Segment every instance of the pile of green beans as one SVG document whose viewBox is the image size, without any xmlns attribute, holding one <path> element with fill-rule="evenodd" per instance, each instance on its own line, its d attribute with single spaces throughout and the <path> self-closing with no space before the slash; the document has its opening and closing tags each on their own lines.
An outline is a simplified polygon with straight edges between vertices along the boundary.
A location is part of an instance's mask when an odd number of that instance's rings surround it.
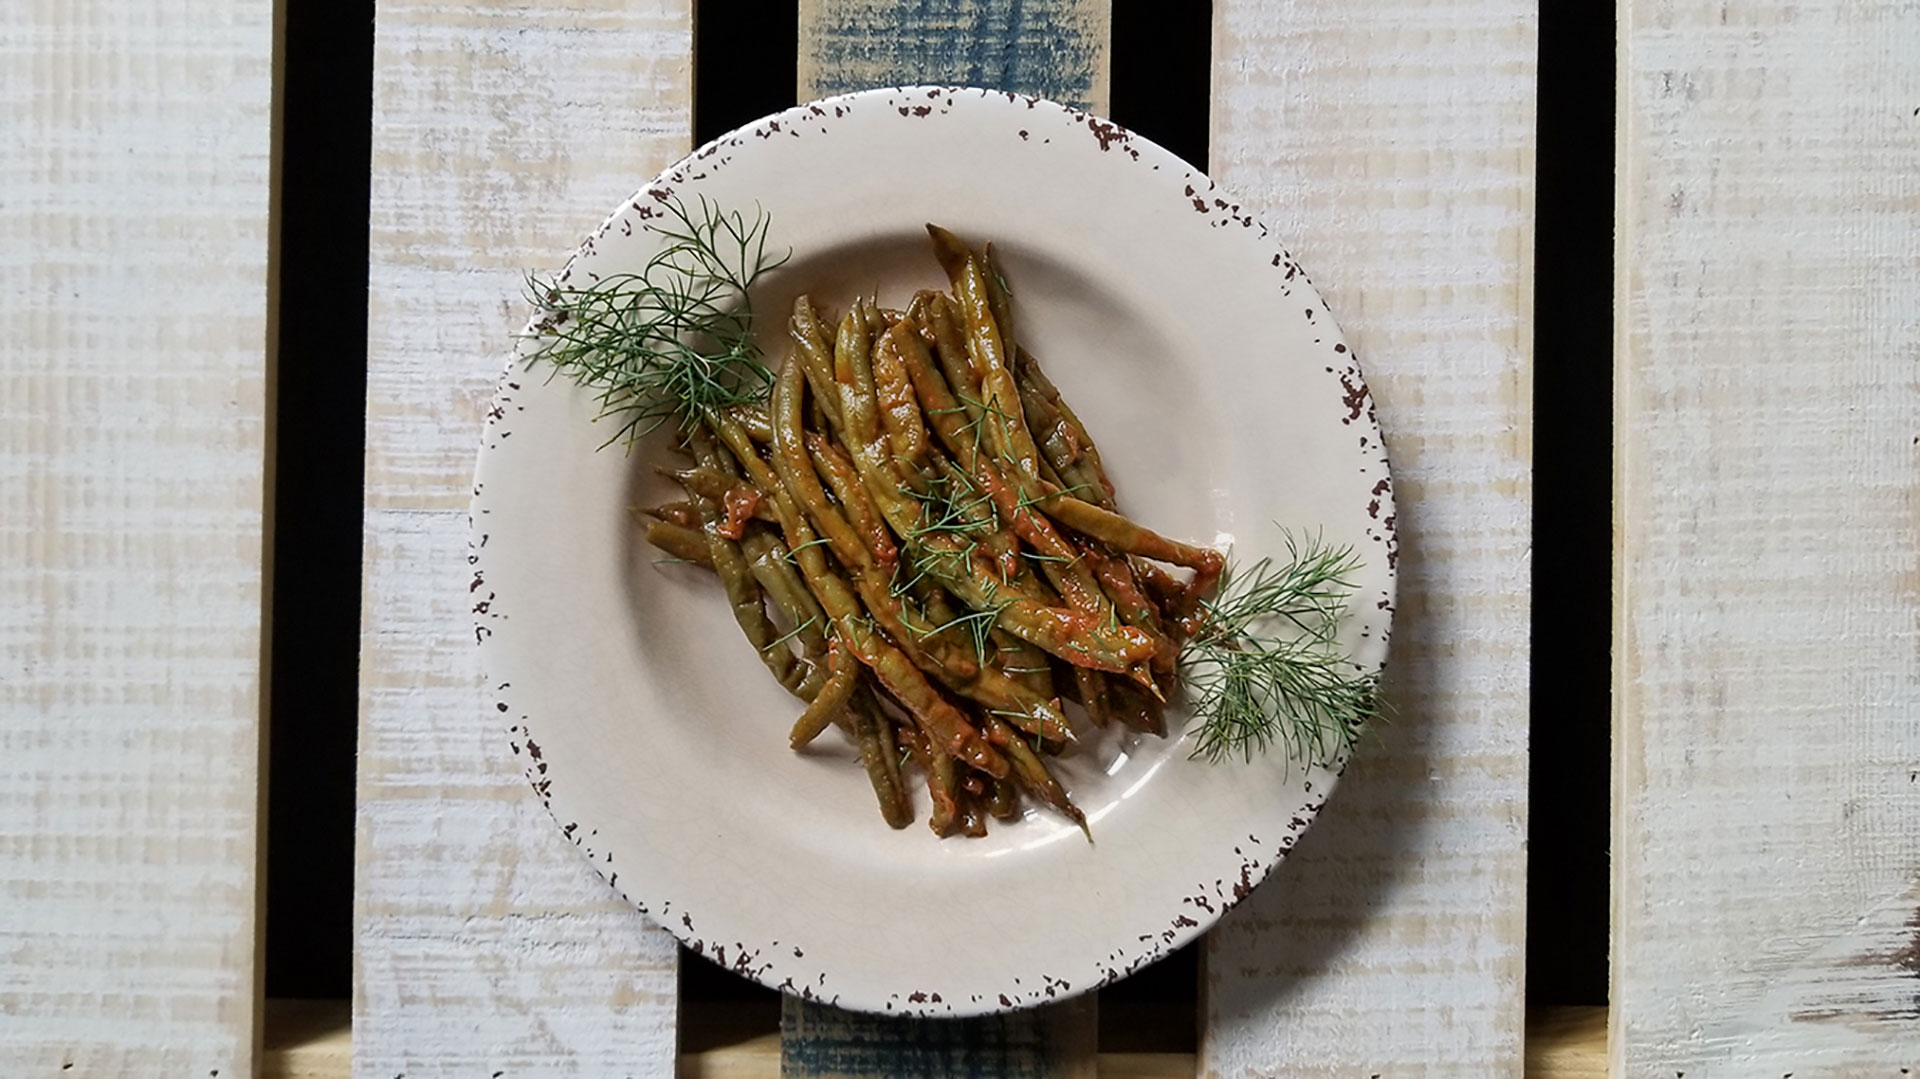
<svg viewBox="0 0 1920 1079">
<path fill-rule="evenodd" d="M 796 750 L 837 726 L 856 744 L 884 819 L 898 829 L 914 818 L 905 778 L 910 766 L 925 774 L 936 835 L 984 835 L 988 818 L 1017 819 L 1024 794 L 1086 827 L 1085 817 L 1045 763 L 1077 742 L 1062 699 L 1076 701 L 1090 722 L 1165 735 L 1162 705 L 1173 690 L 1179 646 L 1223 568 L 1220 552 L 1163 537 L 1121 515 L 1094 440 L 1031 355 L 1015 343 L 1012 298 L 988 248 L 976 253 L 944 229 L 928 225 L 951 292 L 922 291 L 901 311 L 859 299 L 834 322 L 805 295 L 796 300 L 789 326 L 792 348 L 778 368 L 768 403 L 708 413 L 685 434 L 683 466 L 664 470 L 686 497 L 648 510 L 647 539 L 675 559 L 714 570 L 740 627 L 774 677 L 806 705 L 789 735 Z"/>
</svg>

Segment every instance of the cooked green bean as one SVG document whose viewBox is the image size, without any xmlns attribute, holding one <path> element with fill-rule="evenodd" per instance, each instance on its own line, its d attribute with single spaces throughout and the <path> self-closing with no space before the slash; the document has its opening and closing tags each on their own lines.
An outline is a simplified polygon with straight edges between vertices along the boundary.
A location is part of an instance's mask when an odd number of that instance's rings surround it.
<svg viewBox="0 0 1920 1079">
<path fill-rule="evenodd" d="M 1040 391 L 1032 380 L 1020 375 L 1016 379 L 1020 389 L 1023 411 L 1029 425 L 1039 439 L 1042 453 L 1042 478 L 1106 508 L 1113 508 L 1112 492 L 1081 431 Z"/>
<path fill-rule="evenodd" d="M 666 520 L 648 521 L 645 537 L 649 543 L 673 558 L 703 566 L 711 570 L 715 565 L 708 550 L 705 537 L 701 532 Z"/>
<path fill-rule="evenodd" d="M 1012 633 L 1071 662 L 1125 673 L 1159 650 L 1150 636 L 1133 627 L 1108 625 L 1109 620 L 1080 611 L 1050 607 L 978 555 L 976 544 L 951 532 L 926 526 L 924 507 L 899 489 L 898 476 L 883 445 L 876 439 L 854 439 L 849 447 L 866 489 L 897 536 L 907 543 L 918 561 L 941 584 L 974 609 L 996 611 L 995 622 Z M 841 323 L 846 359 L 836 358 L 840 392 L 849 432 L 871 431 L 858 416 L 864 404 L 856 388 L 848 384 L 857 380 L 866 344 L 849 314 Z M 912 378 L 915 366 L 928 370 L 916 357 L 902 357 Z"/>
<path fill-rule="evenodd" d="M 810 299 L 804 295 L 796 299 L 789 325 L 790 333 L 798 351 L 795 355 L 813 392 L 813 399 L 826 415 L 835 438 L 844 440 L 845 436 L 835 381 L 832 348 Z"/>
<path fill-rule="evenodd" d="M 859 665 L 836 640 L 829 654 L 830 674 L 818 693 L 796 721 L 790 732 L 790 747 L 797 749 L 807 745 L 838 718 L 853 696 L 859 681 Z"/>
<path fill-rule="evenodd" d="M 712 563 L 727 596 L 734 619 L 774 676 L 784 684 L 793 672 L 795 660 L 785 641 L 780 639 L 765 611 L 765 597 L 736 541 L 722 533 L 724 519 L 718 506 L 711 500 L 695 494 L 692 500 L 702 520 L 702 531 Z"/>
<path fill-rule="evenodd" d="M 1089 717 L 1099 726 L 1106 727 L 1111 717 L 1108 705 L 1107 681 L 1104 673 L 1084 668 L 1075 668 L 1073 672 L 1079 701 Z"/>
<path fill-rule="evenodd" d="M 900 334 L 897 350 L 937 432 L 948 448 L 964 461 L 971 459 L 975 476 L 993 497 L 1000 512 L 1014 523 L 1015 530 L 1044 559 L 1043 570 L 1069 604 L 1105 620 L 1118 605 L 1128 608 L 1121 613 L 1129 625 L 1153 636 L 1156 656 L 1170 655 L 1170 643 L 1158 629 L 1157 621 L 1132 602 L 1138 593 L 1126 594 L 1120 574 L 1111 571 L 1102 578 L 1082 561 L 1079 550 L 1059 536 L 1045 516 L 1033 512 L 1032 498 L 1049 489 L 1035 477 L 1007 479 L 995 461 L 973 452 L 949 389 L 929 361 L 917 335 Z M 1050 511 L 1056 499 L 1049 499 L 1043 506 Z"/>
<path fill-rule="evenodd" d="M 1019 819 L 1018 794 L 1017 784 L 1008 779 L 994 779 L 990 783 L 987 801 L 987 808 L 990 815 L 1001 822 L 1008 822 Z"/>
<path fill-rule="evenodd" d="M 992 743 L 1004 750 L 1011 764 L 1011 776 L 1025 789 L 1075 822 L 1091 842 L 1091 835 L 1083 812 L 1075 805 L 1039 756 L 1012 728 L 997 717 L 990 714 L 983 718 L 983 727 Z"/>
<path fill-rule="evenodd" d="M 1158 650 L 1151 637 L 1133 626 L 1109 625 L 1086 612 L 1050 606 L 1001 572 L 991 559 L 962 537 L 924 527 L 922 506 L 876 475 L 886 467 L 873 448 L 855 445 L 855 460 L 865 484 L 897 536 L 906 541 L 916 562 L 954 595 L 974 609 L 994 612 L 995 624 L 1053 654 L 1082 665 L 1123 672 L 1131 671 Z"/>
<path fill-rule="evenodd" d="M 892 828 L 903 828 L 912 821 L 912 810 L 903 785 L 890 734 L 891 724 L 862 684 L 854 695 L 846 713 L 850 717 L 849 724 L 884 819 Z"/>
<path fill-rule="evenodd" d="M 960 835 L 975 838 L 983 837 L 988 833 L 982 795 L 964 786 L 956 797 L 957 813 L 957 822 L 956 829 Z"/>
<path fill-rule="evenodd" d="M 1211 586 L 1224 566 L 1224 557 L 1216 550 L 1198 547 L 1164 537 L 1118 514 L 1055 489 L 1047 490 L 1043 509 L 1062 524 L 1124 552 L 1192 568 L 1196 571 L 1195 582 L 1203 589 Z"/>
<path fill-rule="evenodd" d="M 646 508 L 640 511 L 646 516 L 688 529 L 698 530 L 699 524 L 698 516 L 691 503 L 685 500 L 675 500 L 652 507 Z M 667 476 L 672 476 L 672 472 L 667 472 Z"/>
<path fill-rule="evenodd" d="M 871 335 L 861 310 L 857 308 L 843 316 L 835 340 L 833 354 L 833 372 L 845 430 L 845 440 L 853 444 L 874 443 L 879 437 L 879 425 L 870 360 Z"/>
<path fill-rule="evenodd" d="M 943 257 L 965 327 L 968 355 L 979 374 L 984 410 L 988 415 L 987 434 L 996 454 L 1009 460 L 1013 468 L 1033 477 L 1038 474 L 1038 452 L 1022 415 L 1019 393 L 1011 371 L 1012 357 L 994 319 L 981 263 L 969 253 L 964 259 L 956 261 Z M 938 245 L 944 230 L 928 226 Z"/>
<path fill-rule="evenodd" d="M 728 412 L 754 440 L 763 443 L 771 439 L 771 427 L 769 418 L 766 412 L 756 406 L 744 405 L 735 405 Z"/>
<path fill-rule="evenodd" d="M 898 553 L 886 524 L 866 495 L 853 463 L 837 445 L 814 432 L 805 432 L 805 440 L 809 456 L 816 472 L 840 502 L 854 528 L 871 553 L 876 565 L 891 566 L 898 562 Z"/>
<path fill-rule="evenodd" d="M 871 564 L 873 555 L 844 515 L 832 506 L 814 471 L 814 466 L 806 448 L 801 424 L 802 368 L 794 356 L 790 356 L 776 378 L 773 397 L 772 464 L 780 483 L 833 548 L 835 556 L 845 565 L 858 569 Z"/>
<path fill-rule="evenodd" d="M 909 748 L 909 752 L 926 772 L 931 805 L 929 825 L 936 835 L 945 836 L 952 832 L 958 820 L 957 793 L 957 770 L 951 757 L 931 752 L 924 737 L 910 735 L 902 731 L 901 742 Z"/>
<path fill-rule="evenodd" d="M 799 638 L 806 661 L 792 669 L 782 684 L 804 700 L 811 700 L 826 679 L 826 624 L 817 606 L 812 604 L 802 585 L 799 596 L 791 595 L 795 582 L 791 573 L 783 574 L 775 567 L 764 564 L 778 549 L 778 542 L 749 531 L 740 538 L 740 552 L 747 560 L 748 571 L 767 593 L 788 615 L 795 625 L 790 635 Z M 699 468 L 727 478 L 730 485 L 739 484 L 740 474 L 733 456 L 718 443 L 709 428 L 698 427 L 689 432 L 686 448 Z M 743 425 L 733 421 L 731 428 L 737 431 L 745 430 Z"/>
<path fill-rule="evenodd" d="M 992 775 L 1004 775 L 1008 764 L 955 707 L 946 702 L 905 654 L 881 637 L 876 626 L 866 617 L 852 588 L 828 566 L 803 515 L 765 461 L 759 457 L 745 431 L 722 415 L 713 421 L 717 433 L 763 489 L 771 491 L 791 550 L 798 556 L 803 577 L 844 641 L 925 730 L 933 746 Z"/>
<path fill-rule="evenodd" d="M 1083 540 L 1079 547 L 1082 559 L 1094 574 L 1121 617 L 1129 624 L 1155 634 L 1161 648 L 1152 661 L 1158 674 L 1170 674 L 1177 658 L 1178 647 L 1166 633 L 1160 610 L 1141 590 L 1126 556 L 1114 554 L 1089 541 Z"/>
<path fill-rule="evenodd" d="M 1161 702 L 1148 695 L 1132 685 L 1118 680 L 1112 680 L 1109 685 L 1111 710 L 1113 716 L 1124 724 L 1136 730 L 1157 736 L 1165 736 L 1166 728 Z"/>
<path fill-rule="evenodd" d="M 924 465 L 928 448 L 926 429 L 915 394 L 906 374 L 892 333 L 882 332 L 871 354 L 871 365 L 881 420 L 894 454 L 904 465 L 917 467 Z M 911 338 L 904 322 L 895 324 Z M 912 337 L 914 344 L 919 345 L 918 337 Z"/>
<path fill-rule="evenodd" d="M 799 575 L 783 542 L 775 534 L 762 530 L 752 530 L 740 542 L 742 552 L 748 559 L 750 570 L 768 596 L 797 628 L 796 635 L 808 656 L 823 659 L 827 652 L 826 618 Z M 824 680 L 825 664 L 816 663 Z"/>
<path fill-rule="evenodd" d="M 934 476 L 948 484 L 948 490 L 964 496 L 949 501 L 943 509 L 951 509 L 967 541 L 981 547 L 1002 584 L 1009 586 L 1019 593 L 1051 606 L 1057 598 L 1033 572 L 1029 563 L 1020 557 L 1020 540 L 1002 520 L 991 498 L 980 492 L 973 479 L 945 454 L 935 454 Z"/>
<path fill-rule="evenodd" d="M 736 506 L 740 507 L 737 515 L 774 523 L 772 510 L 757 501 L 744 502 L 741 497 L 748 493 L 736 477 L 726 475 L 707 468 L 697 467 L 683 470 L 661 470 L 664 474 L 678 482 L 689 491 L 715 501 L 731 512 Z"/>
<path fill-rule="evenodd" d="M 964 332 L 960 328 L 960 316 L 945 295 L 939 293 L 926 307 L 924 318 L 934 340 L 932 349 L 947 383 L 951 388 L 966 419 L 974 430 L 984 432 L 980 379 L 967 350 Z"/>
<path fill-rule="evenodd" d="M 774 465 L 790 496 L 795 498 L 828 538 L 839 560 L 853 572 L 855 589 L 869 613 L 918 666 L 930 668 L 945 681 L 970 682 L 978 672 L 979 664 L 951 646 L 929 647 L 925 632 L 915 633 L 913 627 L 930 628 L 926 620 L 910 610 L 882 576 L 890 572 L 896 554 L 855 477 L 848 477 L 837 449 L 819 439 L 820 455 L 811 454 L 804 448 L 805 434 L 799 427 L 800 401 L 805 385 L 797 364 L 790 359 L 775 382 Z M 828 502 L 816 468 L 834 485 L 844 507 L 863 524 L 859 530 Z"/>
<path fill-rule="evenodd" d="M 835 726 L 856 745 L 884 820 L 900 828 L 913 818 L 902 765 L 917 761 L 933 801 L 929 826 L 938 834 L 983 835 L 989 819 L 1017 820 L 1023 791 L 1087 829 L 1086 819 L 1044 761 L 1076 738 L 1056 692 L 1080 703 L 1095 723 L 1163 733 L 1162 699 L 1172 689 L 1178 643 L 1222 568 L 1219 553 L 1160 535 L 1118 513 L 1103 463 L 1085 427 L 1015 336 L 1016 309 L 991 247 L 975 252 L 946 230 L 927 227 L 952 291 L 920 291 L 899 311 L 864 296 L 830 319 L 804 295 L 795 300 L 787 328 L 794 346 L 774 371 L 768 401 L 698 409 L 684 447 L 694 464 L 664 471 L 689 497 L 649 509 L 648 540 L 675 557 L 714 568 L 743 633 L 781 683 L 806 703 L 788 735 L 797 750 Z M 1158 563 L 1190 568 L 1191 583 L 1175 577 Z"/>
<path fill-rule="evenodd" d="M 1052 673 L 1047 654 L 1042 650 L 996 626 L 989 632 L 1000 668 L 1012 678 L 1043 697 L 1050 698 L 1054 696 Z"/>
<path fill-rule="evenodd" d="M 918 336 L 896 330 L 898 354 L 939 438 L 963 465 L 970 461 L 972 479 L 986 491 L 1001 516 L 1012 523 L 1015 533 L 1030 545 L 1041 559 L 1044 574 L 1069 604 L 1105 623 L 1113 612 L 1113 604 L 1090 568 L 1082 563 L 1079 550 L 1059 535 L 1044 515 L 1036 512 L 1025 496 L 1017 493 L 995 460 L 976 452 L 946 380 L 936 371 Z M 1129 624 L 1158 636 L 1151 622 L 1129 619 Z"/>
<path fill-rule="evenodd" d="M 1055 386 L 1047 377 L 1037 361 L 1023 349 L 1016 348 L 1016 365 L 1019 378 L 1031 384 L 1058 412 L 1063 421 L 1071 427 L 1083 462 L 1092 478 L 1101 488 L 1095 501 L 1102 506 L 1113 508 L 1114 487 L 1108 478 L 1099 452 L 1089 433 Z"/>
<path fill-rule="evenodd" d="M 1058 533 L 1050 521 L 1016 493 L 1011 483 L 992 462 L 983 457 L 976 460 L 976 477 L 1004 519 L 1011 521 L 1014 532 L 1031 547 L 1042 560 L 1042 572 L 1070 606 L 1104 620 L 1113 612 L 1113 606 L 1089 568 L 1082 562 L 1078 550 Z"/>
<path fill-rule="evenodd" d="M 995 260 L 992 242 L 985 244 L 982 259 L 989 309 L 1005 341 L 1013 348 L 1018 349 L 1010 295 Z"/>
<path fill-rule="evenodd" d="M 887 329 L 888 318 L 872 297 L 856 300 L 856 309 L 864 319 L 869 339 L 876 338 Z"/>
<path fill-rule="evenodd" d="M 819 476 L 825 478 L 854 522 L 853 529 L 866 540 L 867 550 L 841 557 L 842 563 L 857 569 L 857 590 L 871 613 L 917 661 L 923 655 L 934 673 L 955 688 L 968 689 L 978 680 L 980 665 L 947 630 L 956 619 L 935 614 L 936 622 L 914 609 L 890 579 L 886 583 L 887 596 L 874 594 L 881 583 L 876 576 L 882 569 L 891 572 L 897 556 L 885 527 L 867 496 L 854 467 L 838 448 L 810 431 L 807 436 L 811 461 Z M 781 410 L 780 437 L 786 439 L 786 424 L 796 409 L 787 394 L 799 391 L 800 382 L 789 370 L 782 373 L 775 393 L 786 407 Z M 1037 712 L 1032 702 L 1022 702 L 1022 710 L 1036 716 L 1036 722 L 1044 723 L 1053 717 L 1043 708 Z M 808 477 L 796 477 L 800 486 L 809 487 Z M 994 699 L 1004 703 L 1012 697 L 1004 693 Z"/>
</svg>

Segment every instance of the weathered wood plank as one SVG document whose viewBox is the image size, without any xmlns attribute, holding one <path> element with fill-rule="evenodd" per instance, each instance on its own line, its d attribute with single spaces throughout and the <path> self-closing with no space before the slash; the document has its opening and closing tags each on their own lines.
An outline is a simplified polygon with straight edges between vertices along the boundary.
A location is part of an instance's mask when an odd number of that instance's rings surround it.
<svg viewBox="0 0 1920 1079">
<path fill-rule="evenodd" d="M 880 86 L 925 83 L 974 85 L 1044 96 L 1098 112 L 1106 108 L 1110 67 L 1111 9 L 1109 0 L 943 0 L 801 0 L 799 27 L 799 99 Z M 966 1020 L 905 1020 L 863 1015 L 788 998 L 782 1012 L 782 1075 L 788 1079 L 836 1076 L 913 1077 L 1002 1076 L 1017 1079 L 1092 1077 L 1095 1068 L 1097 1004 L 1090 999 L 1010 1015 Z"/>
<path fill-rule="evenodd" d="M 1906 4 L 1818 1 L 1790 6 L 1627 0 L 1621 6 L 1616 368 L 1617 454 L 1613 1075 L 1670 1077 L 1891 1075 L 1920 1065 L 1920 500 L 1920 227 L 1920 10 Z"/>
<path fill-rule="evenodd" d="M 268 1002 L 261 1079 L 347 1079 L 350 1073 L 351 1035 L 346 1003 L 284 1000 Z M 775 1079 L 780 1073 L 780 1047 L 777 1032 L 757 1033 L 751 1022 L 743 1026 L 738 1006 L 722 1003 L 691 1008 L 683 1017 L 684 1038 L 677 1079 Z M 1543 1008 L 1528 1014 L 1526 1079 L 1600 1079 L 1607 1074 L 1606 1007 Z M 1101 1079 L 1191 1079 L 1196 1071 L 1192 1052 L 1129 1051 L 1099 1054 L 1097 1074 Z M 1157 1026 L 1170 1026 L 1182 1020 L 1177 1009 L 1140 1017 Z"/>
<path fill-rule="evenodd" d="M 0 7 L 0 319 L 0 785 L 0 1075 L 248 1075 L 255 1057 L 264 466 L 266 462 L 273 5 L 262 0 L 177 0 L 160 10 L 96 0 L 29 0 Z"/>
<path fill-rule="evenodd" d="M 852 1013 L 789 997 L 784 997 L 781 1027 L 781 1073 L 784 1079 L 907 1079 L 912 1076 L 961 1079 L 1095 1079 L 1097 1047 L 1097 1001 L 1091 995 L 1032 1011 L 962 1020 L 893 1018 Z"/>
<path fill-rule="evenodd" d="M 1393 0 L 1365 5 L 1319 0 L 1277 6 L 1248 0 L 1215 0 L 1212 176 L 1250 202 L 1291 242 L 1360 355 L 1392 458 L 1402 556 L 1388 687 L 1398 718 L 1362 753 L 1318 820 L 1278 872 L 1208 936 L 1202 1066 L 1208 1076 L 1518 1076 L 1522 1066 L 1530 517 L 1530 382 L 1535 11 L 1529 0 Z"/>
<path fill-rule="evenodd" d="M 1106 112 L 1110 76 L 1111 0 L 800 0 L 798 63 L 800 100 L 881 86 L 933 83 L 978 86 L 1035 94 L 1098 113 Z"/>
<path fill-rule="evenodd" d="M 1562 1006 L 1529 1010 L 1526 1035 L 1525 1072 L 1527 1079 L 1604 1079 L 1607 1075 L 1607 1006 Z"/>
<path fill-rule="evenodd" d="M 390 0 L 378 9 L 373 149 L 364 597 L 356 915 L 355 1070 L 357 1075 L 668 1076 L 673 1074 L 676 947 L 601 883 L 528 792 L 477 673 L 466 565 L 466 510 L 483 412 L 512 332 L 524 318 L 523 272 L 559 265 L 582 234 L 690 144 L 690 0 L 592 0 L 472 7 L 425 0 Z"/>
</svg>

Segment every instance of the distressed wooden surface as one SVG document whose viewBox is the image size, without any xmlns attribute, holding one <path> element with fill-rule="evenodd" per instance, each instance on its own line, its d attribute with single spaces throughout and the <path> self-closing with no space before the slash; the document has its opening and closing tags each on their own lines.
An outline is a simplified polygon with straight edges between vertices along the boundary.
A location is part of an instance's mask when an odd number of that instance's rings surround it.
<svg viewBox="0 0 1920 1079">
<path fill-rule="evenodd" d="M 1527 1079 L 1606 1079 L 1608 1064 L 1607 1044 L 1608 1008 L 1604 1006 L 1562 1006 L 1530 1009 L 1527 1020 L 1524 1073 Z"/>
<path fill-rule="evenodd" d="M 345 1002 L 276 1000 L 268 1002 L 261 1079 L 348 1079 L 352 1034 Z M 781 1066 L 780 1038 L 769 1019 L 762 1027 L 746 1021 L 735 1004 L 690 1005 L 682 1015 L 683 1040 L 676 1079 L 779 1079 Z M 1606 1007 L 1543 1008 L 1528 1014 L 1525 1079 L 1603 1079 L 1607 1069 Z M 1188 1051 L 1126 1051 L 1098 1053 L 1095 1074 L 1099 1079 L 1193 1079 L 1196 1057 Z M 1141 1016 L 1148 1025 L 1165 1029 L 1182 1021 L 1183 1013 L 1169 1008 L 1164 1014 Z"/>
<path fill-rule="evenodd" d="M 1920 10 L 1909 4 L 1820 0 L 1788 6 L 1632 0 L 1622 2 L 1616 330 L 1617 482 L 1613 1062 L 1618 1077 L 1891 1076 L 1920 1066 L 1920 484 Z"/>
<path fill-rule="evenodd" d="M 1522 1065 L 1529 618 L 1531 318 L 1535 9 L 1527 0 L 1387 0 L 1371 4 L 1310 0 L 1279 6 L 1248 0 L 1215 0 L 1211 175 L 1266 216 L 1293 248 L 1357 350 L 1389 445 L 1402 544 L 1388 691 L 1398 717 L 1356 760 L 1333 798 L 1283 866 L 1207 937 L 1202 1069 L 1207 1076 L 1518 1076 Z"/>
<path fill-rule="evenodd" d="M 973 85 L 1039 95 L 1099 112 L 1107 105 L 1111 46 L 1110 0 L 800 0 L 798 46 L 799 100 L 885 85 L 936 83 Z M 1095 1069 L 1097 1001 L 1090 999 L 1012 1014 L 965 1020 L 914 1021 L 859 1014 L 790 998 L 782 1003 L 782 1075 L 787 1079 L 1001 1076 L 1011 1079 L 1090 1079 Z"/>
<path fill-rule="evenodd" d="M 386 0 L 378 9 L 372 151 L 370 313 L 355 965 L 355 1073 L 370 1076 L 664 1076 L 673 1074 L 676 947 L 600 881 L 531 796 L 477 671 L 469 589 L 466 512 L 483 413 L 513 330 L 524 321 L 523 273 L 557 267 L 587 230 L 690 144 L 691 13 L 688 0 L 574 0 L 467 7 L 428 0 Z"/>
<path fill-rule="evenodd" d="M 781 1024 L 781 1074 L 784 1079 L 920 1079 L 1094 1079 L 1097 1044 L 1097 999 L 1090 995 L 1035 1010 L 960 1020 L 891 1018 L 853 1013 L 783 996 Z"/>
<path fill-rule="evenodd" d="M 255 1049 L 258 797 L 269 270 L 273 5 L 262 0 L 177 0 L 160 11 L 97 0 L 15 0 L 0 16 L 0 385 L 0 819 L 0 1076 L 247 1075 Z"/>
<path fill-rule="evenodd" d="M 1110 76 L 1111 0 L 799 0 L 798 72 L 801 100 L 881 86 L 938 83 L 978 86 L 1035 94 L 1098 113 L 1106 112 Z"/>
<path fill-rule="evenodd" d="M 263 1019 L 263 1042 L 258 1079 L 348 1079 L 352 1072 L 352 1046 L 351 1007 L 348 1001 L 269 998 L 265 1005 Z"/>
</svg>

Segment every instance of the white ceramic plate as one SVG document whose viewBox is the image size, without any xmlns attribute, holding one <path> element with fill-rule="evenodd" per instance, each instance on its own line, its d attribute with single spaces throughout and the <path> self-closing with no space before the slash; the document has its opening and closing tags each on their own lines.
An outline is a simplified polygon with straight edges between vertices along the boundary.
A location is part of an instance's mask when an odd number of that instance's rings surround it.
<svg viewBox="0 0 1920 1079">
<path fill-rule="evenodd" d="M 586 393 L 515 364 L 505 373 L 486 427 L 472 507 L 483 662 L 514 751 L 562 830 L 621 894 L 705 956 L 771 986 L 852 1009 L 957 1016 L 1023 1007 L 1087 991 L 1164 955 L 1204 930 L 1280 861 L 1327 797 L 1338 769 L 1303 768 L 1276 751 L 1250 764 L 1192 761 L 1186 739 L 1095 737 L 1058 771 L 1091 822 L 1092 845 L 1062 818 L 1041 811 L 973 840 L 885 827 L 852 751 L 831 731 L 816 751 L 795 755 L 784 740 L 798 707 L 759 665 L 710 577 L 686 565 L 659 565 L 630 518 L 659 447 L 597 450 L 607 436 Z M 639 267 L 659 242 L 647 225 L 657 191 L 770 214 L 773 244 L 794 254 L 753 296 L 777 359 L 783 313 L 801 290 L 838 309 L 859 292 L 899 304 L 918 287 L 945 287 L 922 227 L 938 221 L 974 244 L 992 240 L 1014 292 L 1020 335 L 1091 429 L 1128 513 L 1166 534 L 1228 546 L 1239 563 L 1283 551 L 1281 526 L 1353 545 L 1365 562 L 1344 634 L 1357 662 L 1374 668 L 1384 660 L 1393 594 L 1394 519 L 1386 460 L 1362 378 L 1330 315 L 1277 237 L 1175 156 L 1106 122 L 1046 101 L 978 89 L 878 90 L 804 105 L 722 138 L 669 169 L 586 239 L 566 271 L 576 283 Z"/>
</svg>

